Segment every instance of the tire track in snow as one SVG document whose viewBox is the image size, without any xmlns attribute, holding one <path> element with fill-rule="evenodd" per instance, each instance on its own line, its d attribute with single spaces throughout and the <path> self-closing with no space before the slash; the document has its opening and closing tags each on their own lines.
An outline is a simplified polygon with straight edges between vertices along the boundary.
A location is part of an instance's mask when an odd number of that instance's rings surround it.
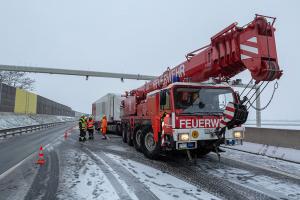
<svg viewBox="0 0 300 200">
<path fill-rule="evenodd" d="M 58 156 L 56 152 L 57 151 L 50 151 L 48 155 L 46 158 L 47 162 L 43 165 L 40 166 L 37 174 L 29 190 L 24 199 L 26 200 L 37 199 L 44 199 L 46 200 L 51 199 L 55 199 L 57 189 L 58 185 L 59 173 L 59 165 Z"/>
<path fill-rule="evenodd" d="M 118 180 L 123 179 L 125 183 L 120 183 L 125 187 L 129 187 L 129 190 L 133 191 L 136 196 L 137 199 L 150 200 L 158 200 L 159 198 L 154 194 L 141 182 L 134 176 L 129 172 L 123 166 L 109 158 L 105 153 L 101 152 L 96 152 L 101 155 L 100 156 L 88 149 L 91 153 L 92 154 L 109 168 L 114 172 L 112 173 L 118 174 L 119 177 L 116 177 Z"/>
<path fill-rule="evenodd" d="M 118 164 L 123 165 L 125 169 L 129 171 L 133 176 L 138 177 L 141 182 L 148 187 L 150 191 L 151 191 L 162 199 L 179 199 L 202 200 L 215 200 L 219 198 L 195 186 L 173 176 L 168 173 L 164 172 L 137 162 L 133 161 L 129 159 L 125 159 L 115 155 L 107 153 L 104 154 L 111 159 L 115 160 Z"/>
<path fill-rule="evenodd" d="M 62 200 L 67 199 L 88 199 L 86 200 L 95 199 L 103 200 L 107 199 L 116 200 L 120 200 L 115 188 L 111 184 L 109 180 L 105 174 L 89 155 L 79 149 L 69 148 L 69 145 L 65 145 L 62 147 L 61 145 L 60 149 L 63 153 L 61 156 L 61 162 L 62 166 L 58 192 L 57 193 L 56 199 Z"/>
<path fill-rule="evenodd" d="M 86 148 L 82 148 L 81 150 L 88 155 L 91 159 L 95 161 L 97 165 L 98 165 L 110 182 L 115 189 L 120 199 L 129 200 L 138 200 L 138 199 L 133 192 L 128 191 L 125 185 L 119 180 L 118 179 L 115 174 L 116 174 L 112 168 L 102 159 L 94 153 L 88 149 Z"/>
</svg>

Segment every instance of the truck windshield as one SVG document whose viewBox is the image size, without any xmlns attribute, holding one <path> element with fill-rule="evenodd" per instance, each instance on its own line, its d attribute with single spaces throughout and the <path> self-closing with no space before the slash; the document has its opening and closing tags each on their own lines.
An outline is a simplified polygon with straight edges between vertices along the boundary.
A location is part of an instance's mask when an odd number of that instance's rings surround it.
<svg viewBox="0 0 300 200">
<path fill-rule="evenodd" d="M 213 113 L 211 114 L 223 113 L 224 110 L 228 102 L 234 102 L 233 94 L 231 90 L 227 88 L 177 88 L 174 90 L 174 94 L 175 108 L 182 114 L 200 114 L 198 115 L 204 114 Z"/>
</svg>

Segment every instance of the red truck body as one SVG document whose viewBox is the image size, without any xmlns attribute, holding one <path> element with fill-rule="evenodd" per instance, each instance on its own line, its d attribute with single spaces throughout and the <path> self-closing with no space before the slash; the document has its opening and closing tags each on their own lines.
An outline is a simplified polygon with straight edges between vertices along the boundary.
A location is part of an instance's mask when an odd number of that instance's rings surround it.
<svg viewBox="0 0 300 200">
<path fill-rule="evenodd" d="M 275 19 L 270 24 L 270 17 L 257 15 L 253 21 L 242 27 L 238 27 L 236 22 L 232 24 L 212 37 L 210 44 L 187 54 L 185 61 L 171 69 L 167 69 L 162 75 L 138 88 L 126 93 L 125 98 L 121 104 L 121 117 L 123 141 L 135 146 L 137 150 L 143 151 L 146 156 L 153 158 L 157 156 L 161 150 L 178 149 L 184 149 L 193 150 L 201 154 L 205 154 L 213 149 L 215 142 L 221 140 L 213 133 L 215 129 L 222 128 L 225 121 L 232 118 L 235 113 L 232 105 L 240 104 L 240 98 L 228 84 L 211 84 L 206 82 L 213 78 L 219 82 L 226 81 L 248 68 L 253 79 L 258 83 L 264 81 L 272 81 L 280 78 L 282 72 L 279 68 L 277 57 L 273 23 Z M 224 141 L 229 138 L 243 137 L 243 129 L 239 124 L 226 129 L 223 136 Z"/>
</svg>

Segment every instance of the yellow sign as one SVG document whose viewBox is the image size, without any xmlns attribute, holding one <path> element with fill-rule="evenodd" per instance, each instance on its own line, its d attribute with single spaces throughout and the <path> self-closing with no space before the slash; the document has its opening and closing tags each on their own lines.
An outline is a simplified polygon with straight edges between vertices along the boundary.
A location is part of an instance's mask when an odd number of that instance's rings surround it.
<svg viewBox="0 0 300 200">
<path fill-rule="evenodd" d="M 198 138 L 199 134 L 199 132 L 195 130 L 192 132 L 192 137 L 194 138 Z"/>
</svg>

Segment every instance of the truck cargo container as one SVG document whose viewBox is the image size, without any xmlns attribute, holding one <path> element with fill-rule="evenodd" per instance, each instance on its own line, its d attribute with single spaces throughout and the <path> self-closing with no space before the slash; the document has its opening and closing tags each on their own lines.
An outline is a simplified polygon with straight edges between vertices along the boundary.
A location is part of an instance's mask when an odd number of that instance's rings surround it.
<svg viewBox="0 0 300 200">
<path fill-rule="evenodd" d="M 121 95 L 117 94 L 109 93 L 99 99 L 92 104 L 92 114 L 95 118 L 96 126 L 97 129 L 99 125 L 99 123 L 104 115 L 106 115 L 108 123 L 108 131 L 113 132 L 120 134 L 121 130 L 120 109 L 120 104 L 122 99 Z"/>
</svg>

